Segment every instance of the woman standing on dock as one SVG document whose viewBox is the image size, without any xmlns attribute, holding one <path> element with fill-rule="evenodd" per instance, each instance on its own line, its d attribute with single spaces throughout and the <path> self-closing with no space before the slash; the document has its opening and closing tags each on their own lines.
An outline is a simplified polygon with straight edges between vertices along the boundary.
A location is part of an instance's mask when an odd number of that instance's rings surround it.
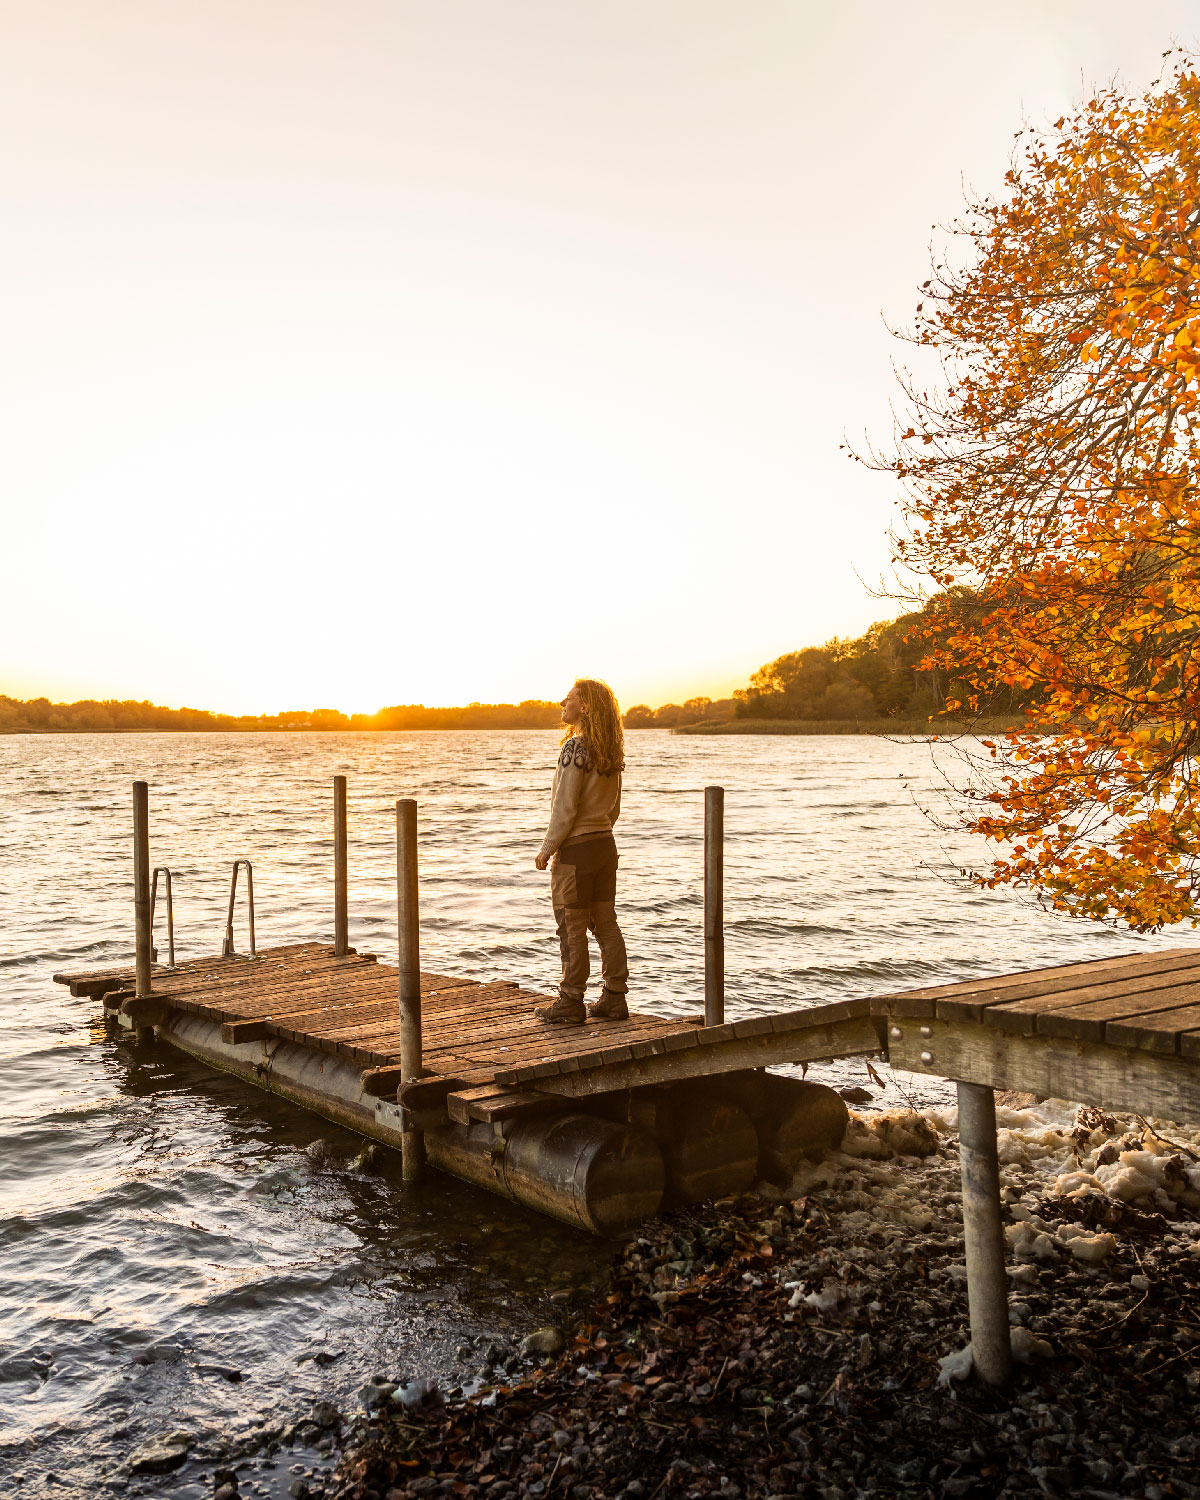
<svg viewBox="0 0 1200 1500">
<path fill-rule="evenodd" d="M 551 895 L 562 959 L 562 976 L 556 1001 L 536 1007 L 538 1018 L 549 1022 L 582 1023 L 586 1020 L 623 1020 L 627 1015 L 628 968 L 624 940 L 616 920 L 615 901 L 618 855 L 612 829 L 619 815 L 624 754 L 623 731 L 617 702 L 610 688 L 599 680 L 578 679 L 562 702 L 562 720 L 566 726 L 553 781 L 549 827 L 534 864 L 542 872 L 553 857 Z M 584 994 L 590 971 L 588 931 L 594 931 L 602 957 L 602 994 L 598 1001 L 584 1008 Z"/>
</svg>

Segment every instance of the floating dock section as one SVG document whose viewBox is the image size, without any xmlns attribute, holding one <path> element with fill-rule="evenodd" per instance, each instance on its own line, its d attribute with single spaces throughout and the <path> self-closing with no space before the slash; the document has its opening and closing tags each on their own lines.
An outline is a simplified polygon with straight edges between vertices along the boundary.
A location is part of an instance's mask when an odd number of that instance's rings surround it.
<svg viewBox="0 0 1200 1500">
<path fill-rule="evenodd" d="M 56 974 L 74 995 L 100 998 L 110 1017 L 129 1030 L 161 1040 L 356 1131 L 399 1148 L 406 1123 L 420 1129 L 431 1165 L 598 1234 L 622 1229 L 669 1203 L 682 1203 L 744 1190 L 764 1175 L 785 1183 L 802 1157 L 839 1143 L 848 1115 L 839 1095 L 824 1086 L 764 1073 L 765 1066 L 881 1050 L 867 1002 L 843 1003 L 706 1027 L 634 1012 L 626 1021 L 553 1026 L 536 1019 L 532 1007 L 547 998 L 505 981 L 482 983 L 424 971 L 420 977 L 424 1074 L 403 1082 L 397 1002 L 399 971 L 370 955 L 311 943 L 261 951 L 254 959 L 215 955 L 154 974 L 151 995 L 136 996 L 134 968 Z"/>
</svg>

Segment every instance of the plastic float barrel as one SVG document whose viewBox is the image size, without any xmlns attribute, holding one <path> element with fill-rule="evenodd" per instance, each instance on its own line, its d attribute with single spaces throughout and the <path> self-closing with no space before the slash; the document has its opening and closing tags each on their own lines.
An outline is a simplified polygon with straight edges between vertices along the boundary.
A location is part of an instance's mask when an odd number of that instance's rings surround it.
<svg viewBox="0 0 1200 1500">
<path fill-rule="evenodd" d="M 433 1165 L 572 1225 L 603 1235 L 614 1233 L 656 1213 L 662 1202 L 666 1176 L 662 1151 L 650 1135 L 631 1126 L 583 1113 L 516 1120 L 502 1138 L 491 1123 L 473 1122 L 466 1127 L 452 1123 L 426 1134 L 427 1157 Z"/>
<path fill-rule="evenodd" d="M 762 1111 L 757 1120 L 760 1147 L 759 1170 L 762 1177 L 781 1186 L 786 1186 L 803 1160 L 840 1147 L 848 1124 L 849 1113 L 845 1102 L 835 1090 L 824 1085 L 786 1075 L 765 1074 Z"/>
<path fill-rule="evenodd" d="M 659 1113 L 659 1136 L 668 1165 L 668 1199 L 688 1201 L 744 1190 L 761 1178 L 785 1187 L 802 1160 L 836 1148 L 843 1139 L 849 1116 L 844 1100 L 830 1087 L 794 1077 L 760 1070 L 741 1070 L 684 1081 L 667 1089 L 668 1100 Z M 671 1120 L 676 1121 L 674 1141 L 668 1132 Z"/>
<path fill-rule="evenodd" d="M 272 1038 L 236 1043 L 223 1042 L 219 1022 L 173 1010 L 167 1021 L 156 1029 L 160 1037 L 200 1060 L 276 1094 L 349 1129 L 399 1145 L 399 1136 L 378 1130 L 374 1116 L 375 1100 L 362 1095 L 360 1066 L 304 1046 Z"/>
<path fill-rule="evenodd" d="M 600 1234 L 611 1234 L 656 1213 L 662 1202 L 665 1182 L 664 1158 L 652 1136 L 632 1127 L 590 1115 L 570 1114 L 514 1121 L 502 1137 L 492 1124 L 449 1122 L 426 1133 L 427 1156 L 432 1165 L 572 1225 Z M 376 1100 L 362 1094 L 360 1066 L 313 1049 L 274 1038 L 233 1044 L 222 1041 L 219 1023 L 174 1011 L 158 1029 L 163 1039 L 201 1060 L 253 1083 L 343 1126 L 399 1148 L 401 1133 L 376 1118 Z"/>
<path fill-rule="evenodd" d="M 666 1166 L 668 1201 L 676 1204 L 697 1202 L 749 1190 L 758 1177 L 759 1141 L 755 1125 L 745 1110 L 718 1094 L 707 1096 L 695 1088 L 674 1091 L 668 1107 L 662 1111 L 659 1141 Z"/>
<path fill-rule="evenodd" d="M 700 1201 L 746 1190 L 757 1180 L 759 1151 L 758 1134 L 748 1112 L 714 1078 L 703 1078 L 675 1085 L 647 1086 L 589 1098 L 588 1110 L 652 1134 L 659 1144 L 667 1171 L 666 1201 L 675 1205 Z"/>
</svg>

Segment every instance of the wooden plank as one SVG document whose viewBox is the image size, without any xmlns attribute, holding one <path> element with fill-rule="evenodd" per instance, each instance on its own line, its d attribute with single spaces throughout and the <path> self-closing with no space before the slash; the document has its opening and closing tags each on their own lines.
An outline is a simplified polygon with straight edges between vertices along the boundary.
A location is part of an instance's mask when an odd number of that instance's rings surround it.
<svg viewBox="0 0 1200 1500">
<path fill-rule="evenodd" d="M 441 1106 L 450 1092 L 471 1086 L 466 1079 L 456 1076 L 435 1076 L 405 1082 L 399 1081 L 394 1091 L 398 1102 L 403 1108 L 424 1109 L 436 1103 Z"/>
<path fill-rule="evenodd" d="M 1058 1013 L 1045 1013 L 1036 1017 L 1036 1034 L 1062 1036 L 1094 1041 L 1110 1040 L 1119 1045 L 1144 1045 L 1110 1033 L 1124 1021 L 1136 1022 L 1137 1018 L 1157 1014 L 1161 1015 L 1200 1004 L 1200 984 L 1189 985 L 1105 998 Z M 1148 1043 L 1152 1050 L 1165 1050 L 1161 1045 Z M 1162 1031 L 1161 1027 L 1150 1026 L 1151 1031 Z M 1167 1050 L 1176 1051 L 1173 1040 Z M 1168 1031 L 1187 1029 L 1167 1027 Z"/>
<path fill-rule="evenodd" d="M 945 1019 L 971 1019 L 1021 1034 L 1032 1035 L 1040 1028 L 1040 1018 L 1048 1014 L 1077 1014 L 1080 1019 L 1087 1018 L 1093 1005 L 1116 1001 L 1128 1001 L 1131 1011 L 1143 1005 L 1142 997 L 1150 997 L 1147 1003 L 1153 1007 L 1156 995 L 1182 988 L 1200 994 L 1200 969 L 1186 968 L 1158 974 L 1085 986 L 1061 993 L 1039 993 L 1016 999 L 1007 999 L 981 1009 L 972 1004 L 966 1005 L 956 998 L 935 1003 L 935 1013 Z M 1110 1012 L 1115 1016 L 1120 1013 L 1118 1008 Z M 1095 1013 L 1101 1017 L 1105 1014 L 1104 1010 Z"/>
<path fill-rule="evenodd" d="M 423 1013 L 423 1019 L 427 1016 L 431 1021 L 442 1020 L 448 1025 L 464 1025 L 479 1007 L 481 1024 L 485 1017 L 488 1005 L 493 1002 L 500 1006 L 519 991 L 515 983 L 502 981 L 486 986 L 475 986 L 470 993 L 478 997 L 471 1007 L 456 1011 L 449 1015 L 437 1009 L 436 998 Z M 393 984 L 375 988 L 360 995 L 359 1004 L 366 1008 L 392 1006 L 398 1018 L 398 992 Z M 310 1013 L 319 1016 L 322 1007 L 314 1007 Z M 302 1009 L 291 1013 L 297 1016 L 302 1015 Z"/>
<path fill-rule="evenodd" d="M 265 955 L 253 960 L 240 957 L 207 959 L 205 965 L 188 970 L 156 970 L 153 976 L 155 984 L 167 995 L 184 997 L 204 991 L 218 992 L 259 989 L 343 973 L 356 973 L 375 969 L 375 960 L 355 955 L 338 958 L 330 955 L 306 955 L 294 961 L 276 961 Z"/>
<path fill-rule="evenodd" d="M 1191 1004 L 1112 1021 L 1105 1026 L 1105 1040 L 1114 1045 L 1139 1048 L 1150 1051 L 1172 1054 L 1182 1051 L 1181 1038 L 1193 1029 L 1200 1028 L 1200 996 L 1193 990 Z"/>
<path fill-rule="evenodd" d="M 1189 1121 L 1200 1119 L 1200 1069 L 1186 1059 L 1072 1039 L 1043 1036 L 1025 1037 L 970 1022 L 929 1019 L 922 1025 L 893 1024 L 888 1031 L 889 1057 L 895 1067 L 999 1089 L 1033 1093 L 1106 1108 L 1155 1115 L 1168 1120 Z"/>
<path fill-rule="evenodd" d="M 361 954 L 354 950 L 340 956 L 325 949 L 315 952 L 288 953 L 283 956 L 272 950 L 265 950 L 252 959 L 242 955 L 215 955 L 188 965 L 179 965 L 173 970 L 160 968 L 155 974 L 164 984 L 186 990 L 194 986 L 198 979 L 207 978 L 218 984 L 245 980 L 252 983 L 261 982 L 264 977 L 274 978 L 282 975 L 356 970 L 373 967 L 378 961 L 373 954 Z"/>
<path fill-rule="evenodd" d="M 203 981 L 203 976 L 195 977 L 186 985 L 159 984 L 155 976 L 155 991 L 172 1004 L 212 1019 L 229 1020 L 305 1011 L 316 1014 L 323 1010 L 338 1010 L 373 999 L 383 1002 L 398 994 L 398 971 L 361 957 L 352 961 L 342 958 L 303 967 L 263 971 L 236 961 L 237 973 L 216 976 L 216 982 Z M 432 992 L 447 984 L 461 990 L 468 987 L 461 981 L 433 973 L 421 976 Z"/>
<path fill-rule="evenodd" d="M 152 994 L 139 997 L 135 995 L 125 998 L 120 1007 L 119 1014 L 136 1026 L 152 1026 L 161 1024 L 168 1018 L 169 1009 L 157 995 Z"/>
<path fill-rule="evenodd" d="M 1035 970 L 1025 969 L 999 975 L 915 988 L 890 994 L 881 998 L 939 997 L 956 994 L 967 994 L 982 988 L 998 988 L 1024 984 L 1035 978 L 1057 984 L 1082 976 L 1082 983 L 1093 984 L 1107 977 L 1117 977 L 1129 973 L 1154 972 L 1200 961 L 1200 953 L 1196 949 L 1183 947 L 1151 953 L 1143 951 L 1068 963 Z"/>
<path fill-rule="evenodd" d="M 339 996 L 358 990 L 387 989 L 387 977 L 379 964 L 352 964 L 343 959 L 292 970 L 278 970 L 272 973 L 246 974 L 208 980 L 202 976 L 186 986 L 162 985 L 162 993 L 174 1002 L 192 1001 L 203 1006 L 231 1011 L 247 1005 L 263 1006 L 291 996 Z"/>
<path fill-rule="evenodd" d="M 217 1022 L 265 1018 L 289 1004 L 303 1003 L 298 992 L 286 990 L 282 992 L 256 996 L 252 992 L 231 998 L 223 992 L 201 993 L 189 996 L 166 996 L 174 1008 Z"/>
<path fill-rule="evenodd" d="M 261 1020 L 240 1020 L 221 1023 L 221 1040 L 226 1043 L 235 1044 L 250 1042 L 268 1037 L 273 1033 L 268 1023 Z"/>
<path fill-rule="evenodd" d="M 393 1097 L 403 1080 L 401 1067 L 397 1064 L 392 1066 L 382 1066 L 364 1070 L 360 1076 L 360 1086 L 365 1096 L 377 1098 Z"/>
<path fill-rule="evenodd" d="M 370 995 L 358 994 L 345 1004 L 330 1004 L 311 1009 L 306 1002 L 296 1009 L 284 1006 L 270 1017 L 279 1031 L 298 1040 L 304 1037 L 332 1037 L 342 1040 L 351 1040 L 357 1037 L 366 1038 L 376 1032 L 399 1030 L 398 996 L 389 984 L 382 990 Z"/>
<path fill-rule="evenodd" d="M 131 961 L 118 965 L 109 965 L 56 973 L 52 976 L 56 982 L 67 984 L 75 980 L 99 975 L 126 974 L 132 984 L 134 977 L 134 966 Z M 332 945 L 308 941 L 294 944 L 277 945 L 261 950 L 263 956 L 274 958 L 304 952 L 321 952 L 332 953 Z M 204 955 L 187 960 L 176 966 L 180 969 L 211 962 L 216 955 Z"/>
<path fill-rule="evenodd" d="M 883 1017 L 916 1018 L 935 1015 L 935 1005 L 958 997 L 965 1018 L 980 1019 L 988 1006 L 1043 993 L 1064 994 L 1068 991 L 1110 980 L 1115 981 L 1200 966 L 1200 952 L 1184 948 L 1153 954 L 1128 954 L 1117 958 L 1090 960 L 1038 970 L 1026 970 L 996 977 L 930 986 L 872 997 L 872 1010 Z"/>
<path fill-rule="evenodd" d="M 395 1092 L 397 1102 L 418 1129 L 435 1129 L 447 1123 L 447 1099 L 450 1093 L 463 1086 L 463 1080 L 451 1077 L 417 1078 L 400 1084 Z"/>
<path fill-rule="evenodd" d="M 398 971 L 390 966 L 377 963 L 354 972 L 326 977 L 326 990 L 335 1004 L 348 1003 L 355 995 L 384 997 L 395 996 L 398 1004 Z M 247 991 L 248 1002 L 259 1006 L 272 1002 L 277 995 L 315 996 L 321 992 L 313 980 L 305 979 L 289 985 L 282 981 L 254 992 Z M 429 986 L 422 994 L 441 994 L 439 986 L 449 984 L 452 991 L 472 992 L 480 987 L 473 982 L 469 985 L 462 981 L 448 981 L 445 976 L 429 974 L 422 976 L 422 983 Z M 239 999 L 239 1006 L 247 1002 Z M 297 987 L 302 981 L 303 989 Z"/>
<path fill-rule="evenodd" d="M 295 1010 L 310 1006 L 326 1007 L 349 1003 L 359 996 L 390 994 L 392 989 L 374 964 L 354 974 L 291 974 L 266 982 L 198 986 L 189 991 L 162 989 L 163 997 L 177 1007 L 215 1019 L 247 1019 L 285 1009 Z"/>
<path fill-rule="evenodd" d="M 516 1054 L 531 1049 L 538 1053 L 555 1052 L 569 1054 L 609 1039 L 613 1045 L 667 1031 L 671 1024 L 658 1017 L 634 1016 L 621 1023 L 591 1023 L 579 1026 L 550 1026 L 531 1016 L 526 1016 L 501 1030 L 488 1024 L 475 1028 L 442 1028 L 435 1035 L 434 1046 L 483 1047 L 493 1054 L 504 1050 Z"/>
<path fill-rule="evenodd" d="M 514 1038 L 503 1048 L 490 1043 L 476 1043 L 466 1040 L 446 1043 L 461 1055 L 490 1061 L 495 1060 L 501 1065 L 513 1067 L 522 1063 L 539 1064 L 552 1058 L 567 1058 L 582 1052 L 596 1049 L 597 1037 L 585 1035 L 568 1037 L 546 1036 L 543 1032 L 520 1039 Z M 665 1034 L 667 1028 L 659 1021 L 626 1030 L 623 1037 L 608 1040 L 602 1049 L 606 1055 L 629 1052 L 631 1044 Z"/>
<path fill-rule="evenodd" d="M 732 1022 L 735 1036 L 740 1037 L 768 1034 L 774 1031 L 774 1018 L 770 1016 L 757 1016 Z"/>
<path fill-rule="evenodd" d="M 400 1030 L 394 1008 L 389 1005 L 385 1013 L 372 1018 L 360 1015 L 349 1024 L 340 1024 L 336 1019 L 324 1021 L 305 1020 L 301 1025 L 285 1033 L 296 1040 L 325 1040 L 387 1047 L 398 1042 Z M 507 1049 L 496 1045 L 495 1038 L 485 1042 L 486 1030 L 477 1037 L 458 1034 L 452 1029 L 436 1031 L 431 1028 L 424 1052 L 431 1056 L 443 1049 L 482 1048 L 490 1054 Z M 519 1034 L 513 1037 L 511 1045 L 515 1048 L 533 1044 L 533 1038 Z"/>
<path fill-rule="evenodd" d="M 645 1058 L 622 1057 L 537 1080 L 537 1090 L 579 1096 L 737 1070 L 850 1056 L 878 1054 L 881 1046 L 872 1017 L 862 1017 L 818 1027 L 807 1027 L 790 1032 L 731 1039 L 673 1052 L 667 1048 L 669 1039 L 664 1037 L 664 1052 Z M 497 1069 L 496 1081 L 512 1087 L 527 1081 L 530 1076 L 526 1069 Z M 600 1054 L 601 1060 L 611 1057 L 607 1048 Z"/>
<path fill-rule="evenodd" d="M 134 966 L 131 962 L 119 965 L 71 971 L 58 971 L 51 975 L 53 982 L 67 985 L 86 984 L 93 980 L 102 981 L 115 978 L 132 988 L 135 980 Z M 329 944 L 303 943 L 262 950 L 260 957 L 269 960 L 288 958 L 301 953 L 333 953 Z M 198 967 L 221 961 L 219 957 L 210 955 L 180 962 L 172 973 L 188 972 Z M 87 994 L 87 990 L 80 990 L 79 994 Z"/>
<path fill-rule="evenodd" d="M 446 1098 L 447 1111 L 451 1119 L 466 1125 L 473 1121 L 492 1122 L 524 1115 L 560 1111 L 567 1107 L 561 1098 L 532 1092 L 498 1088 L 493 1083 L 451 1093 Z"/>
</svg>

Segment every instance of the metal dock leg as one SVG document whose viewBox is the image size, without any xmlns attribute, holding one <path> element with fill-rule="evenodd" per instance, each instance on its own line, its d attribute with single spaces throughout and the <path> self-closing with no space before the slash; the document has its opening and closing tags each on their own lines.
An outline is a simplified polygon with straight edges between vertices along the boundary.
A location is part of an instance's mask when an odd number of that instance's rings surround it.
<svg viewBox="0 0 1200 1500">
<path fill-rule="evenodd" d="M 994 1097 L 991 1087 L 960 1081 L 957 1085 L 964 1230 L 971 1338 L 975 1367 L 983 1381 L 992 1385 L 1005 1385 L 1010 1378 L 1012 1362 L 1005 1261 L 1005 1244 L 1001 1219 Z"/>
</svg>

